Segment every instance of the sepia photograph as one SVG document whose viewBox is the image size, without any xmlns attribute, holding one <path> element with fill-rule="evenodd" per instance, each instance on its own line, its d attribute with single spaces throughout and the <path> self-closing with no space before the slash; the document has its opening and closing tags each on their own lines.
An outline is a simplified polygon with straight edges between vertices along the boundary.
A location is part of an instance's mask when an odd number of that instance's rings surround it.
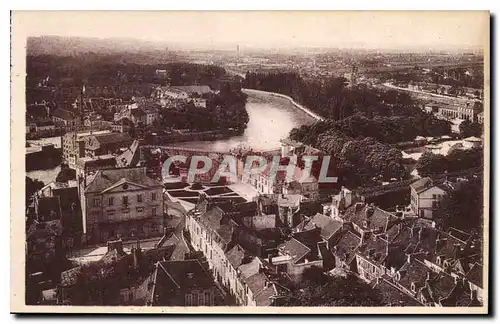
<svg viewBox="0 0 500 324">
<path fill-rule="evenodd" d="M 486 11 L 11 11 L 11 313 L 283 313 L 488 314 L 490 151 L 490 13 Z"/>
</svg>

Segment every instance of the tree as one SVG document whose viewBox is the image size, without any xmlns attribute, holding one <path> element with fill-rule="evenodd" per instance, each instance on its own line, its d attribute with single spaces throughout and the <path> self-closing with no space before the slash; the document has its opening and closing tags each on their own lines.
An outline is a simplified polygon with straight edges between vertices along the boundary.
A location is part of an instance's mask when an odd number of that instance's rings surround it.
<svg viewBox="0 0 500 324">
<path fill-rule="evenodd" d="M 482 125 L 476 122 L 471 122 L 471 121 L 467 119 L 460 124 L 459 128 L 460 132 L 463 137 L 468 137 L 472 136 L 479 137 L 481 136 L 483 132 Z"/>
<path fill-rule="evenodd" d="M 444 173 L 448 168 L 448 162 L 445 156 L 437 154 L 430 152 L 424 152 L 417 162 L 416 168 L 418 172 L 421 177 L 425 177 Z"/>
<path fill-rule="evenodd" d="M 310 281 L 307 287 L 303 289 L 293 289 L 285 299 L 283 306 L 301 306 L 305 307 L 310 306 L 382 306 L 382 298 L 379 291 L 373 288 L 368 284 L 364 282 L 353 274 L 350 274 L 345 278 L 338 277 L 334 278 L 326 276 L 324 283 L 316 281 Z M 313 278 L 319 279 L 318 275 Z"/>
<path fill-rule="evenodd" d="M 25 177 L 26 188 L 25 192 L 26 196 L 26 207 L 29 203 L 29 200 L 32 195 L 39 190 L 44 187 L 44 183 L 41 181 L 37 179 L 32 179 L 28 177 Z"/>
<path fill-rule="evenodd" d="M 483 217 L 483 189 L 482 176 L 472 176 L 469 180 L 459 184 L 457 188 L 444 197 L 439 208 L 436 212 L 436 219 L 441 222 L 443 229 L 447 230 L 450 226 L 467 232 L 482 233 Z"/>
</svg>

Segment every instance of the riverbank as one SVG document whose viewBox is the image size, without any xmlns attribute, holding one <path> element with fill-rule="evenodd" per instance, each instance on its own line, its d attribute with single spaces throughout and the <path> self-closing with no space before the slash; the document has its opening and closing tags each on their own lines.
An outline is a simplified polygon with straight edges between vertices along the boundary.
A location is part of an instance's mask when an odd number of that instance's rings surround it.
<svg viewBox="0 0 500 324">
<path fill-rule="evenodd" d="M 278 93 L 260 90 L 243 88 L 242 91 L 245 92 L 265 94 L 286 99 L 290 101 L 296 108 L 298 108 L 310 116 L 314 118 L 319 121 L 323 121 L 326 119 L 313 112 L 309 109 L 298 103 L 292 98 L 289 96 Z"/>
</svg>

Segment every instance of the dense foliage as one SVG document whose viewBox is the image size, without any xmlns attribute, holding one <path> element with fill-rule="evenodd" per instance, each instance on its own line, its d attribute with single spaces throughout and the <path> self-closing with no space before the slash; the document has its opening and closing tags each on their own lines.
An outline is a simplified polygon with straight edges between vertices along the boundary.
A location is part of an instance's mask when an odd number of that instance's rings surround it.
<svg viewBox="0 0 500 324">
<path fill-rule="evenodd" d="M 375 289 L 352 274 L 349 274 L 345 277 L 330 277 L 322 274 L 320 269 L 310 268 L 304 274 L 304 289 L 293 289 L 285 300 L 282 306 L 301 306 L 305 307 L 312 306 L 382 306 L 382 299 L 380 293 Z"/>
<path fill-rule="evenodd" d="M 30 205 L 28 204 L 29 200 L 32 195 L 39 190 L 44 187 L 44 183 L 41 181 L 37 179 L 32 179 L 29 177 L 25 177 L 26 191 L 25 189 L 26 199 L 26 206 Z"/>
<path fill-rule="evenodd" d="M 222 87 L 220 93 L 207 96 L 207 108 L 200 108 L 196 107 L 191 103 L 186 104 L 179 109 L 166 109 L 161 111 L 161 125 L 164 127 L 172 127 L 178 129 L 187 129 L 199 131 L 203 131 L 219 129 L 219 130 L 236 129 L 244 129 L 249 121 L 249 117 L 245 107 L 247 95 L 238 89 L 234 89 L 229 85 L 225 87 Z"/>
<path fill-rule="evenodd" d="M 460 171 L 483 166 L 483 151 L 480 147 L 467 150 L 454 150 L 446 156 L 429 152 L 424 152 L 417 162 L 416 169 L 421 177 L 432 176 L 440 174 Z"/>
<path fill-rule="evenodd" d="M 476 136 L 474 137 L 479 137 L 482 135 L 483 131 L 482 125 L 476 122 L 471 122 L 471 121 L 467 119 L 460 124 L 459 128 L 461 136 L 465 137 Z"/>
<path fill-rule="evenodd" d="M 444 229 L 452 227 L 468 232 L 476 233 L 480 235 L 482 234 L 483 215 L 483 184 L 481 178 L 483 177 L 476 176 L 474 177 L 469 177 L 468 181 L 459 184 L 457 188 L 444 197 L 439 208 L 436 212 L 436 218 L 441 222 Z"/>
<path fill-rule="evenodd" d="M 369 89 L 363 86 L 350 88 L 346 88 L 346 79 L 342 77 L 319 80 L 304 80 L 296 73 L 246 73 L 245 86 L 249 88 L 281 93 L 291 97 L 327 119 L 338 121 L 337 125 L 329 123 L 349 136 L 355 137 L 359 136 L 372 137 L 384 143 L 393 143 L 413 140 L 417 135 L 426 136 L 439 136 L 448 134 L 452 131 L 449 122 L 437 119 L 433 115 L 423 112 L 408 94 L 395 91 L 384 91 L 373 89 Z"/>
<path fill-rule="evenodd" d="M 290 134 L 291 138 L 312 146 L 321 150 L 326 154 L 331 156 L 335 161 L 338 169 L 340 181 L 343 185 L 350 187 L 355 187 L 367 185 L 377 185 L 379 180 L 403 179 L 407 177 L 408 173 L 403 166 L 404 162 L 401 151 L 381 143 L 370 137 L 362 137 L 354 138 L 346 135 L 342 132 L 330 126 L 334 122 L 330 121 L 328 122 L 319 122 L 311 126 L 303 126 L 297 129 L 293 129 Z"/>
<path fill-rule="evenodd" d="M 190 103 L 182 104 L 174 109 L 165 109 L 161 111 L 161 121 L 157 128 L 162 129 L 169 127 L 196 131 L 238 129 L 244 129 L 249 119 L 245 108 L 246 96 L 242 91 L 239 82 L 227 76 L 224 69 L 217 66 L 185 63 L 143 64 L 122 62 L 119 55 L 98 55 L 94 53 L 88 53 L 84 55 L 63 57 L 49 55 L 27 56 L 27 103 L 47 101 L 48 106 L 71 109 L 71 105 L 77 97 L 81 95 L 83 85 L 85 85 L 85 97 L 90 98 L 98 97 L 117 98 L 127 101 L 134 97 L 149 97 L 156 87 L 166 85 L 208 85 L 214 90 L 220 90 L 218 94 L 206 94 L 207 108 L 199 108 Z M 41 81 L 45 86 L 40 86 Z"/>
</svg>

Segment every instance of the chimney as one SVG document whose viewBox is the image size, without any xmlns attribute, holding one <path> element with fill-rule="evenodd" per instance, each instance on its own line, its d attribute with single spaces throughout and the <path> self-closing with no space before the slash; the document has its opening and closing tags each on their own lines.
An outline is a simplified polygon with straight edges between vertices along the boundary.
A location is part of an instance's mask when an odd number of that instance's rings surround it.
<svg viewBox="0 0 500 324">
<path fill-rule="evenodd" d="M 407 257 L 407 263 L 411 263 L 412 259 L 412 255 L 410 253 L 406 255 Z"/>
</svg>

